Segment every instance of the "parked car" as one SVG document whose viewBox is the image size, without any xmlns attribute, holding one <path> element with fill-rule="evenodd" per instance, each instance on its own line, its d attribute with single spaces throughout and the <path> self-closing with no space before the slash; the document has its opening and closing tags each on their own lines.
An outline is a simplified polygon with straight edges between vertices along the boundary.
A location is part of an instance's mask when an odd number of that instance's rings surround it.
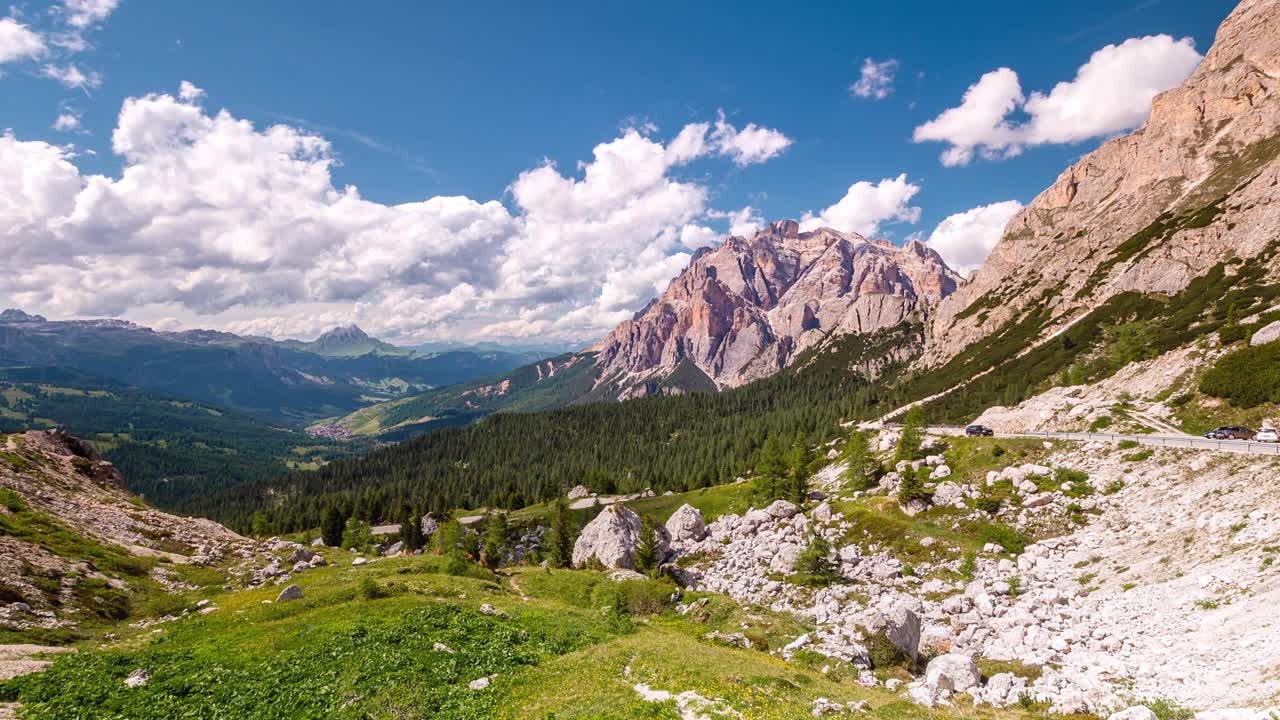
<svg viewBox="0 0 1280 720">
<path fill-rule="evenodd" d="M 1280 431 L 1273 427 L 1264 427 L 1257 432 L 1253 439 L 1260 442 L 1280 442 Z"/>
<path fill-rule="evenodd" d="M 1205 438 L 1220 440 L 1249 440 L 1254 439 L 1255 435 L 1254 431 L 1246 427 L 1238 426 L 1222 426 L 1205 434 Z"/>
<path fill-rule="evenodd" d="M 990 437 L 994 435 L 994 431 L 990 428 L 980 425 L 970 425 L 965 428 L 965 435 L 971 437 L 981 437 L 983 436 Z"/>
</svg>

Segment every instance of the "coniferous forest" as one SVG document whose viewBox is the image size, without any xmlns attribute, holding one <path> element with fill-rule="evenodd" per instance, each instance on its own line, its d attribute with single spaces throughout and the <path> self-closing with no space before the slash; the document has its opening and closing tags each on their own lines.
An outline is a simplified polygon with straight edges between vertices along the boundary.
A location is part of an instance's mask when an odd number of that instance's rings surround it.
<svg viewBox="0 0 1280 720">
<path fill-rule="evenodd" d="M 471 426 L 438 430 L 358 458 L 333 462 L 318 470 L 261 480 L 193 499 L 181 509 L 220 520 L 241 531 L 254 528 L 254 514 L 259 511 L 258 528 L 280 533 L 318 527 L 326 508 L 338 507 L 344 515 L 371 522 L 391 521 L 403 503 L 433 512 L 482 507 L 515 509 L 554 497 L 575 484 L 585 484 L 599 493 L 684 490 L 727 482 L 745 474 L 768 436 L 791 438 L 802 433 L 812 441 L 827 440 L 839 432 L 839 421 L 868 415 L 885 402 L 880 389 L 849 369 L 872 353 L 882 357 L 886 343 L 912 343 L 909 332 L 867 340 L 851 336 L 832 348 L 813 353 L 784 372 L 745 387 L 717 393 L 698 393 L 579 405 L 536 414 L 500 413 Z"/>
</svg>

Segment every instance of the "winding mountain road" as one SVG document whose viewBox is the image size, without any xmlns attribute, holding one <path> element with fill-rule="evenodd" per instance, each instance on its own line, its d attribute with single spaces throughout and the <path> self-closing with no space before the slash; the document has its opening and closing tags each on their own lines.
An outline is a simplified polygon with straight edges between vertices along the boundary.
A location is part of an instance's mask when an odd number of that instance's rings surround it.
<svg viewBox="0 0 1280 720">
<path fill-rule="evenodd" d="M 1184 434 L 1126 434 L 1110 433 L 1029 431 L 1018 433 L 996 433 L 995 437 L 1058 439 L 1111 442 L 1133 441 L 1144 446 L 1197 449 L 1257 455 L 1280 456 L 1280 443 L 1259 442 L 1242 440 L 1215 440 Z M 930 432 L 942 435 L 962 435 L 965 428 L 955 427 L 935 426 L 928 428 Z"/>
</svg>

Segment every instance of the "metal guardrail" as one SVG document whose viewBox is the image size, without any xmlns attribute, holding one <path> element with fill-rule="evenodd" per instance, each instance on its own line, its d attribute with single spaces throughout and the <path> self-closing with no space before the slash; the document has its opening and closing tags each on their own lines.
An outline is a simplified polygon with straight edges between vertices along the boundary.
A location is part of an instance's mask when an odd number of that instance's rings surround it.
<svg viewBox="0 0 1280 720">
<path fill-rule="evenodd" d="M 1261 455 L 1280 455 L 1280 443 L 1273 443 L 1242 440 L 1216 440 L 1205 438 L 1159 435 L 1100 433 L 1045 432 L 1027 432 L 1023 433 L 997 433 L 997 436 L 1012 437 L 1026 437 L 1108 441 L 1112 442 L 1133 441 L 1145 446 L 1203 449 Z"/>
<path fill-rule="evenodd" d="M 1142 445 L 1157 447 L 1201 449 L 1259 455 L 1269 455 L 1280 456 L 1280 443 L 1275 443 L 1239 440 L 1215 440 L 1192 436 L 1176 436 L 1152 434 L 1134 434 L 1067 432 L 1028 431 L 1017 433 L 996 432 L 994 437 L 1022 438 L 1066 439 L 1087 441 L 1094 440 L 1111 442 L 1134 441 Z M 966 426 L 930 425 L 927 430 L 962 434 Z M 900 424 L 885 423 L 884 428 L 901 428 Z"/>
</svg>

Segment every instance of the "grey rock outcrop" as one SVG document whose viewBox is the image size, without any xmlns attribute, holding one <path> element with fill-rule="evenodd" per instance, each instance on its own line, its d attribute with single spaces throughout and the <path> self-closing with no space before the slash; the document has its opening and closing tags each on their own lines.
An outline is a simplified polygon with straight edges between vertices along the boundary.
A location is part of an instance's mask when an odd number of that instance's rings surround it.
<svg viewBox="0 0 1280 720">
<path fill-rule="evenodd" d="M 575 544 L 572 557 L 573 567 L 583 567 L 593 558 L 607 568 L 635 569 L 635 553 L 641 532 L 641 517 L 633 511 L 619 503 L 607 507 L 594 519 L 584 527 Z M 669 539 L 666 527 L 655 524 L 657 552 L 660 563 L 669 552 Z"/>
<path fill-rule="evenodd" d="M 285 587 L 278 595 L 276 601 L 278 603 L 296 600 L 303 598 L 303 592 L 301 587 L 296 584 L 292 584 Z"/>
<path fill-rule="evenodd" d="M 672 542 L 699 542 L 706 537 L 705 523 L 701 511 L 686 503 L 679 508 L 668 520 L 665 526 Z"/>
<path fill-rule="evenodd" d="M 1280 321 L 1276 321 L 1265 326 L 1255 331 L 1250 339 L 1250 346 L 1257 346 L 1280 340 Z"/>
</svg>

